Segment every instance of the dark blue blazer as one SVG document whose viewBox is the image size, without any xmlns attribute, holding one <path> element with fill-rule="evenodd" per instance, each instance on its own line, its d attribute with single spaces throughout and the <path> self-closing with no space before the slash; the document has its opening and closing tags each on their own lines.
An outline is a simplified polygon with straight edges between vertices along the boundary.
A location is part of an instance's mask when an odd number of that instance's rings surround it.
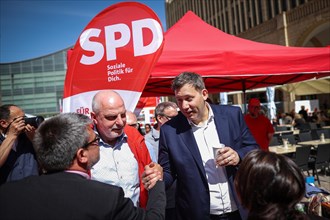
<svg viewBox="0 0 330 220">
<path fill-rule="evenodd" d="M 210 209 L 210 200 L 208 184 L 205 171 L 200 153 L 191 128 L 187 120 L 183 114 L 179 113 L 177 116 L 161 127 L 159 145 L 160 149 L 159 154 L 159 164 L 163 167 L 165 183 L 167 189 L 176 178 L 177 179 L 176 200 L 177 219 L 201 220 L 205 220 L 209 219 Z M 211 105 L 215 118 L 216 127 L 221 143 L 231 147 L 237 152 L 241 159 L 250 151 L 259 148 L 245 123 L 242 113 L 240 108 L 231 106 L 217 105 Z M 226 170 L 228 178 L 229 187 L 233 194 L 243 220 L 247 217 L 247 213 L 241 206 L 236 195 L 233 182 L 238 166 L 226 166 Z"/>
</svg>

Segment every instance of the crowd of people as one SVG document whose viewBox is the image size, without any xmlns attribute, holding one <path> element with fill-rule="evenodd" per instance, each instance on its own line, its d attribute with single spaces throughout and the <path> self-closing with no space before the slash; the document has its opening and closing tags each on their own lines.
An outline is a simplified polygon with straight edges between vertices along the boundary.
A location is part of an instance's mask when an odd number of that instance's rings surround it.
<svg viewBox="0 0 330 220">
<path fill-rule="evenodd" d="M 324 110 L 318 110 L 318 108 L 314 108 L 313 112 L 311 112 L 302 105 L 300 110 L 297 113 L 294 109 L 289 112 L 284 113 L 280 113 L 277 117 L 276 121 L 274 125 L 284 124 L 282 125 L 292 125 L 297 129 L 301 130 L 305 130 L 309 123 L 315 123 L 317 127 L 321 127 L 325 125 L 330 125 L 330 117 L 326 111 Z"/>
<path fill-rule="evenodd" d="M 145 134 L 141 131 L 135 114 L 125 108 L 124 101 L 120 94 L 112 90 L 103 90 L 96 93 L 92 100 L 92 113 L 88 116 L 76 113 L 63 113 L 46 120 L 38 128 L 24 122 L 24 110 L 14 105 L 4 105 L 0 107 L 0 219 L 161 219 L 176 220 L 225 219 L 229 220 L 250 219 L 308 219 L 304 214 L 295 210 L 295 206 L 303 197 L 305 190 L 304 179 L 299 169 L 289 158 L 269 152 L 267 148 L 274 131 L 273 127 L 267 118 L 260 113 L 260 101 L 252 98 L 249 103 L 249 114 L 244 116 L 239 107 L 212 104 L 209 100 L 208 91 L 201 76 L 192 72 L 183 72 L 173 79 L 172 88 L 176 102 L 162 102 L 156 106 L 154 118 L 156 122 L 153 126 L 145 127 Z M 291 123 L 297 119 L 285 119 Z"/>
</svg>

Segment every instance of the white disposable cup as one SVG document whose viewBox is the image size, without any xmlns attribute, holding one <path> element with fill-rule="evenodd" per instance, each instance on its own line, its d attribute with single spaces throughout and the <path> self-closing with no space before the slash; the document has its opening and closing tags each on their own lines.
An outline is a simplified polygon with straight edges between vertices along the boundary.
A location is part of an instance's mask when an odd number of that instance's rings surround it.
<svg viewBox="0 0 330 220">
<path fill-rule="evenodd" d="M 288 140 L 284 139 L 283 140 L 283 146 L 284 148 L 288 148 Z"/>
<path fill-rule="evenodd" d="M 220 143 L 220 145 L 214 146 L 213 147 L 213 151 L 214 157 L 216 160 L 217 154 L 220 149 L 225 147 L 225 145 Z"/>
</svg>

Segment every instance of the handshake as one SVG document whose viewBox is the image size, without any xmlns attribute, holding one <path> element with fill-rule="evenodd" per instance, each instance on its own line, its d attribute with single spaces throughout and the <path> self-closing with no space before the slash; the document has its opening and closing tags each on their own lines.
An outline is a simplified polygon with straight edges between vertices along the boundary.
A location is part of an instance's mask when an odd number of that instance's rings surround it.
<svg viewBox="0 0 330 220">
<path fill-rule="evenodd" d="M 147 190 L 151 189 L 156 183 L 158 181 L 162 181 L 163 179 L 163 168 L 158 164 L 153 162 L 148 165 L 145 166 L 145 170 L 143 174 L 142 175 L 142 182 Z"/>
</svg>

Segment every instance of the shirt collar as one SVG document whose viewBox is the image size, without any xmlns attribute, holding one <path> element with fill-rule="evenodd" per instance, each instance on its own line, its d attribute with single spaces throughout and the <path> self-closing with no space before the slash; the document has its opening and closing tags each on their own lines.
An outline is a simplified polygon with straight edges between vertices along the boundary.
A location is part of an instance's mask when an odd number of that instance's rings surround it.
<svg viewBox="0 0 330 220">
<path fill-rule="evenodd" d="M 73 170 L 65 170 L 64 172 L 77 174 L 81 176 L 82 176 L 87 179 L 91 179 L 90 175 L 87 173 L 81 171 Z"/>
<path fill-rule="evenodd" d="M 208 112 L 208 117 L 207 121 L 203 122 L 201 125 L 197 125 L 189 119 L 187 119 L 189 124 L 193 127 L 204 127 L 208 125 L 214 118 L 214 114 L 212 109 L 210 105 L 206 102 L 207 107 L 209 111 Z"/>
<path fill-rule="evenodd" d="M 120 146 L 122 142 L 127 141 L 127 136 L 125 132 L 123 132 L 123 134 L 117 138 L 117 140 L 115 144 L 115 146 L 112 146 L 108 144 L 103 140 L 99 134 L 98 130 L 97 129 L 96 124 L 94 127 L 94 132 L 98 135 L 99 135 L 100 138 L 99 145 L 105 147 L 109 147 L 114 148 L 118 146 L 119 144 Z"/>
<path fill-rule="evenodd" d="M 151 135 L 154 140 L 154 141 L 158 141 L 160 137 L 160 132 L 154 128 L 152 127 L 151 131 Z"/>
</svg>

